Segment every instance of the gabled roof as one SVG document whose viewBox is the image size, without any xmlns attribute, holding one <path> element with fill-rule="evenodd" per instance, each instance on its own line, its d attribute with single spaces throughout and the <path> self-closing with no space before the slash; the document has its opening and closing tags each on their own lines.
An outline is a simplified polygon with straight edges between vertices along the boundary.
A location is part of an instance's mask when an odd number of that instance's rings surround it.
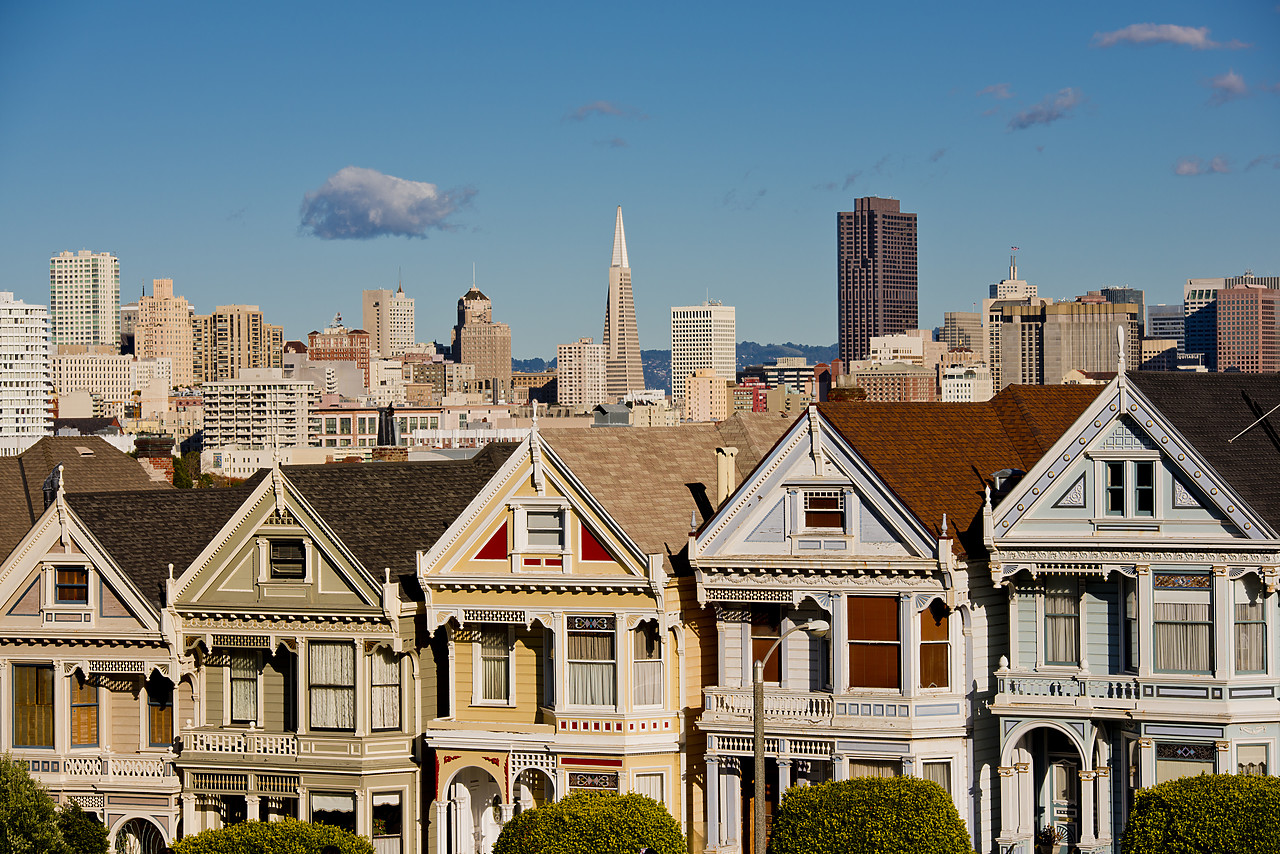
<svg viewBox="0 0 1280 854">
<path fill-rule="evenodd" d="M 59 463 L 63 464 L 63 486 L 67 493 L 146 490 L 173 491 L 170 483 L 153 480 L 139 462 L 120 451 L 98 436 L 72 436 L 68 437 L 43 437 L 24 453 L 16 456 L 0 458 L 0 561 L 14 549 L 46 509 L 41 485 Z"/>
<path fill-rule="evenodd" d="M 829 402 L 817 404 L 822 417 L 842 436 L 934 536 L 940 536 L 942 517 L 946 514 L 954 549 L 958 554 L 985 555 L 981 513 L 991 475 L 1006 468 L 1028 471 L 1100 393 L 1102 386 L 1010 386 L 985 403 L 895 403 Z"/>
<path fill-rule="evenodd" d="M 1127 380 L 1163 414 L 1173 426 L 1262 518 L 1276 531 L 1280 528 L 1280 411 L 1266 418 L 1232 442 L 1228 441 L 1280 403 L 1280 375 L 1270 374 L 1163 372 L 1138 371 L 1127 374 Z"/>
<path fill-rule="evenodd" d="M 168 564 L 173 563 L 177 576 L 192 562 L 239 509 L 267 472 L 260 471 L 243 483 L 231 488 L 127 492 L 108 492 L 66 496 L 68 504 L 120 569 L 129 576 L 142 594 L 157 608 L 163 608 L 164 583 L 168 577 Z"/>
<path fill-rule="evenodd" d="M 392 577 L 400 580 L 402 598 L 422 599 L 416 579 L 416 553 L 431 547 L 478 494 L 520 445 L 513 443 L 490 443 L 470 459 L 371 463 L 355 465 L 283 466 L 283 474 L 371 574 L 381 580 L 384 568 L 391 568 Z"/>
<path fill-rule="evenodd" d="M 646 554 L 663 553 L 665 570 L 672 575 L 688 572 L 687 548 L 689 532 L 714 515 L 717 483 L 716 447 L 737 447 L 737 483 L 741 483 L 793 423 L 792 419 L 756 414 L 738 413 L 721 423 L 686 424 L 678 427 L 624 428 L 613 430 L 550 428 L 539 431 L 547 446 L 563 462 Z"/>
</svg>

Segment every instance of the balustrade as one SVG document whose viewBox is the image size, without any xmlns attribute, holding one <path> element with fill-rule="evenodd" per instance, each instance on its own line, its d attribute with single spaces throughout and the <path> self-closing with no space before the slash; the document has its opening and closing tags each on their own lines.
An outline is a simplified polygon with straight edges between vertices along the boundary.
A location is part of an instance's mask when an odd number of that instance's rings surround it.
<svg viewBox="0 0 1280 854">
<path fill-rule="evenodd" d="M 189 740 L 189 749 L 195 752 L 244 755 L 281 756 L 297 756 L 297 737 L 292 734 L 276 734 L 249 732 L 201 731 L 192 731 L 184 737 Z"/>
</svg>

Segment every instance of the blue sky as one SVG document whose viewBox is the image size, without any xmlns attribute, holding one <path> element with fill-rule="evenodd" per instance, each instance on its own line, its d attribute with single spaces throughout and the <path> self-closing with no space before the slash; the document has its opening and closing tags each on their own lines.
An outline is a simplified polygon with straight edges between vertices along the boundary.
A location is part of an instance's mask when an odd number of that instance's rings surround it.
<svg viewBox="0 0 1280 854">
<path fill-rule="evenodd" d="M 1145 288 L 1150 302 L 1178 302 L 1186 277 L 1280 273 L 1280 8 L 1274 2 L 673 4 L 10 3 L 0 4 L 0 251 L 7 260 L 0 286 L 31 302 L 48 302 L 47 257 L 82 247 L 119 255 L 126 301 L 157 277 L 170 277 L 201 312 L 228 303 L 257 303 L 294 338 L 326 323 L 336 311 L 358 326 L 361 288 L 395 286 L 398 269 L 417 304 L 418 339 L 447 339 L 457 300 L 475 278 L 512 330 L 516 357 L 553 356 L 555 344 L 601 333 L 615 205 L 623 205 L 643 348 L 669 347 L 669 307 L 711 297 L 737 306 L 739 339 L 827 344 L 835 340 L 835 214 L 861 195 L 893 196 L 919 217 L 921 324 L 940 325 L 944 309 L 969 309 L 1007 270 L 1009 246 L 1020 246 L 1020 272 L 1048 295 L 1066 297 L 1111 284 Z"/>
</svg>

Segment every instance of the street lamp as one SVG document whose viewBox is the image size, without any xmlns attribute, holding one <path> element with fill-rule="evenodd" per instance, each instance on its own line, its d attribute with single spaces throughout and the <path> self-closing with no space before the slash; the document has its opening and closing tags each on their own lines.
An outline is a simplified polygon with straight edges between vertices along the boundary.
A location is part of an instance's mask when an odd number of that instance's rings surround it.
<svg viewBox="0 0 1280 854">
<path fill-rule="evenodd" d="M 764 739 L 764 668 L 769 659 L 778 649 L 783 639 L 796 632 L 803 631 L 813 637 L 821 638 L 826 636 L 830 629 L 829 623 L 821 620 L 814 620 L 794 627 L 780 635 L 762 659 L 756 661 L 754 665 L 753 728 L 754 764 L 754 815 L 753 820 L 754 854 L 765 854 L 766 848 L 765 823 L 765 762 Z"/>
</svg>

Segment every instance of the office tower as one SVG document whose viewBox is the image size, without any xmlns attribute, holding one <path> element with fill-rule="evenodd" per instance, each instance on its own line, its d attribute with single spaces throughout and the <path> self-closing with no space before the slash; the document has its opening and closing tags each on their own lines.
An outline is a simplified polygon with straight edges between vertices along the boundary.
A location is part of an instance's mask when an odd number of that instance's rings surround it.
<svg viewBox="0 0 1280 854">
<path fill-rule="evenodd" d="M 1230 287 L 1217 290 L 1217 352 L 1216 363 L 1218 371 L 1238 370 L 1245 373 L 1272 373 L 1280 370 L 1280 343 L 1277 339 L 1277 325 L 1280 319 L 1277 308 L 1280 303 L 1280 290 L 1273 290 L 1260 285 L 1242 287 Z"/>
<path fill-rule="evenodd" d="M 951 349 L 965 348 L 973 350 L 980 359 L 983 351 L 982 316 L 980 312 L 953 311 L 944 313 L 944 323 L 940 340 Z"/>
<path fill-rule="evenodd" d="M 193 316 L 193 373 L 196 381 L 201 383 L 237 378 L 243 369 L 278 368 L 282 367 L 283 331 L 281 326 L 265 323 L 261 310 L 255 305 L 217 306 L 212 314 Z"/>
<path fill-rule="evenodd" d="M 735 308 L 716 301 L 708 301 L 696 306 L 680 306 L 671 308 L 671 389 L 673 401 L 684 399 L 686 381 L 697 369 L 710 368 L 721 378 L 732 382 L 736 376 L 736 329 Z"/>
<path fill-rule="evenodd" d="M 172 361 L 173 373 L 172 380 L 175 385 L 186 387 L 195 384 L 193 310 L 191 304 L 183 297 L 173 295 L 173 279 L 153 279 L 151 296 L 141 295 L 138 305 L 138 316 L 134 350 L 140 358 L 167 358 Z"/>
<path fill-rule="evenodd" d="M 362 294 L 363 312 L 363 329 L 370 334 L 372 348 L 383 358 L 396 358 L 413 346 L 415 337 L 415 318 L 414 299 L 405 296 L 401 284 L 395 292 L 388 289 L 364 290 Z"/>
<path fill-rule="evenodd" d="M 602 342 L 606 349 L 607 371 L 607 396 L 610 401 L 618 401 L 630 391 L 644 391 L 645 385 L 641 361 L 631 277 L 621 207 L 617 207 L 612 257 L 609 273 L 609 285 Z"/>
<path fill-rule="evenodd" d="M 1010 261 L 1010 267 L 1009 278 L 989 286 L 989 299 L 1015 299 L 1034 298 L 1038 296 L 1037 286 L 1029 284 L 1026 280 L 1019 279 L 1017 275 L 1016 255 L 1012 255 Z"/>
<path fill-rule="evenodd" d="M 588 337 L 569 344 L 557 345 L 556 384 L 556 399 L 559 404 L 588 410 L 606 401 L 607 364 L 604 344 L 596 344 Z"/>
<path fill-rule="evenodd" d="M 120 316 L 119 353 L 126 355 L 134 355 L 136 351 L 136 329 L 138 320 L 139 306 L 137 302 L 120 305 Z"/>
<path fill-rule="evenodd" d="M 1144 290 L 1126 287 L 1104 287 L 1099 290 L 1099 294 L 1110 304 L 1136 304 L 1140 307 L 1139 322 L 1139 337 L 1145 337 L 1146 333 L 1145 322 L 1146 316 L 1145 295 Z"/>
<path fill-rule="evenodd" d="M 1186 356 L 1201 356 L 1202 364 L 1211 372 L 1217 371 L 1217 292 L 1225 288 L 1252 287 L 1258 286 L 1270 289 L 1280 289 L 1280 277 L 1255 277 L 1250 270 L 1241 276 L 1233 277 L 1188 279 L 1184 286 L 1184 346 L 1183 351 Z"/>
<path fill-rule="evenodd" d="M 22 452 L 41 437 L 52 433 L 52 387 L 50 361 L 50 335 L 48 310 L 42 305 L 30 305 L 15 299 L 12 292 L 0 291 L 0 376 L 4 377 L 0 385 L 0 456 L 14 455 Z"/>
<path fill-rule="evenodd" d="M 1077 301 L 1050 305 L 1022 304 L 1005 304 L 991 311 L 998 344 L 999 389 L 1011 384 L 1052 385 L 1062 383 L 1064 376 L 1072 370 L 1088 372 L 1115 372 L 1118 364 L 1119 344 L 1117 340 L 1117 327 L 1123 327 L 1127 369 L 1137 370 L 1141 354 L 1140 338 L 1137 333 L 1140 308 L 1135 304 L 1117 304 Z M 993 382 L 997 378 L 993 367 Z"/>
<path fill-rule="evenodd" d="M 838 339 L 840 359 L 846 364 L 867 358 L 871 336 L 897 333 L 918 327 L 917 218 L 915 214 L 901 212 L 899 200 L 867 197 L 855 200 L 855 211 L 837 213 L 838 269 Z"/>
<path fill-rule="evenodd" d="M 472 287 L 457 301 L 457 323 L 452 331 L 451 345 L 454 362 L 475 365 L 476 380 L 489 391 L 493 402 L 507 402 L 510 398 L 511 370 L 511 332 L 508 324 L 492 322 L 492 302 L 473 283 Z"/>
<path fill-rule="evenodd" d="M 204 412 L 204 445 L 206 449 L 233 445 L 249 449 L 319 445 L 319 423 L 311 414 L 319 407 L 319 395 L 313 382 L 285 379 L 280 368 L 243 368 L 237 377 L 208 382 L 202 388 Z"/>
<path fill-rule="evenodd" d="M 1182 355 L 1185 351 L 1185 325 L 1184 308 L 1182 304 L 1155 304 L 1147 307 L 1147 314 L 1146 337 L 1154 339 L 1175 339 L 1178 343 L 1178 354 Z"/>
<path fill-rule="evenodd" d="M 330 325 L 323 332 L 313 331 L 308 334 L 307 357 L 312 362 L 348 362 L 354 364 L 362 373 L 364 389 L 368 389 L 370 381 L 370 365 L 372 345 L 370 333 L 361 329 L 351 330 L 342 325 L 341 313 L 337 313 Z"/>
<path fill-rule="evenodd" d="M 50 258 L 50 295 L 49 318 L 53 345 L 104 345 L 119 349 L 120 299 L 119 261 L 114 255 L 81 250 L 75 253 L 63 252 Z"/>
</svg>

